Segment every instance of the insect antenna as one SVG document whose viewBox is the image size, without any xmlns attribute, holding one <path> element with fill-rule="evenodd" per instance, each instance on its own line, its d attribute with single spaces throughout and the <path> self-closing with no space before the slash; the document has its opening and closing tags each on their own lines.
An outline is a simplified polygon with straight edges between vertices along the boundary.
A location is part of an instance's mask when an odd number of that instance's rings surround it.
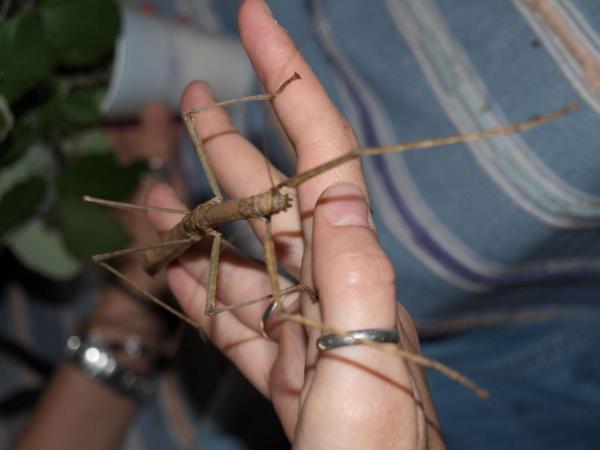
<svg viewBox="0 0 600 450">
<path fill-rule="evenodd" d="M 578 109 L 581 105 L 577 100 L 558 110 L 545 114 L 534 116 L 522 122 L 507 125 L 496 128 L 470 132 L 431 139 L 412 141 L 388 146 L 365 148 L 356 148 L 347 153 L 283 181 L 275 187 L 280 188 L 285 187 L 294 188 L 324 172 L 356 158 L 417 150 L 476 141 L 493 137 L 525 131 L 561 117 Z"/>
</svg>

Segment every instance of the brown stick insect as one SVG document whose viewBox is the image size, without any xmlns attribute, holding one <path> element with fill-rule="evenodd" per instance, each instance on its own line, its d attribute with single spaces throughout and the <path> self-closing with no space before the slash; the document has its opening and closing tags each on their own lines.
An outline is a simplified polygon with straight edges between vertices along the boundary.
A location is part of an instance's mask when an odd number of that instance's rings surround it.
<svg viewBox="0 0 600 450">
<path fill-rule="evenodd" d="M 524 131 L 560 117 L 578 108 L 579 104 L 574 102 L 559 110 L 530 118 L 526 121 L 497 128 L 381 147 L 359 148 L 296 175 L 283 180 L 266 191 L 249 197 L 225 200 L 195 127 L 194 116 L 211 109 L 237 103 L 255 101 L 271 101 L 281 94 L 290 83 L 301 79 L 296 72 L 273 93 L 252 96 L 229 100 L 184 112 L 183 118 L 214 195 L 213 199 L 199 205 L 190 211 L 131 204 L 84 196 L 85 201 L 119 209 L 150 211 L 182 215 L 182 221 L 161 237 L 160 243 L 110 252 L 93 256 L 93 261 L 115 275 L 132 288 L 186 322 L 198 329 L 198 324 L 187 316 L 133 283 L 105 261 L 119 256 L 136 252 L 145 252 L 145 271 L 153 275 L 182 255 L 200 240 L 212 237 L 206 302 L 204 314 L 210 316 L 271 299 L 270 305 L 266 308 L 261 325 L 264 333 L 264 325 L 271 315 L 306 326 L 345 337 L 348 333 L 307 318 L 299 314 L 289 314 L 283 306 L 283 297 L 293 292 L 305 291 L 315 303 L 318 297 L 309 286 L 294 285 L 285 289 L 280 289 L 278 266 L 271 230 L 271 217 L 291 207 L 293 198 L 283 190 L 296 188 L 308 180 L 349 161 L 367 156 L 395 153 L 479 140 L 495 136 Z M 216 302 L 217 274 L 222 237 L 219 226 L 236 220 L 262 219 L 267 223 L 263 240 L 265 263 L 270 282 L 272 294 L 233 305 L 217 307 Z M 393 346 L 386 346 L 366 339 L 362 344 L 389 352 L 423 366 L 433 368 L 473 390 L 481 397 L 488 397 L 488 393 L 473 382 L 452 369 L 438 362 Z"/>
</svg>

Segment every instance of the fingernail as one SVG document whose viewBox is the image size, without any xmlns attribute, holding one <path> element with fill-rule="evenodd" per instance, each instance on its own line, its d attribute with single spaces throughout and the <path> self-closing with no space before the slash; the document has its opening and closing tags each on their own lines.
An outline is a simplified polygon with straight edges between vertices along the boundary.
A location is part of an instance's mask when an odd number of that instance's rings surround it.
<svg viewBox="0 0 600 450">
<path fill-rule="evenodd" d="M 341 183 L 328 188 L 323 195 L 320 200 L 324 207 L 324 213 L 327 220 L 331 225 L 338 226 L 354 225 L 357 226 L 369 226 L 368 218 L 369 210 L 364 196 L 361 190 L 352 184 Z"/>
<path fill-rule="evenodd" d="M 273 16 L 272 12 L 267 2 L 265 1 L 263 1 L 262 4 L 263 9 L 269 16 Z"/>
<path fill-rule="evenodd" d="M 212 98 L 215 98 L 215 93 L 212 87 L 208 82 L 204 80 L 200 80 L 203 85 L 204 89 L 209 93 Z"/>
</svg>

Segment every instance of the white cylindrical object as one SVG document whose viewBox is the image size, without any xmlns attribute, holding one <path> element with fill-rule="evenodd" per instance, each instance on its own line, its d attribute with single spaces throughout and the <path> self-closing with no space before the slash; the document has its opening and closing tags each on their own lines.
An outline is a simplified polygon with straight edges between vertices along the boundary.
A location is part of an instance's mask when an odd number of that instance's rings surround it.
<svg viewBox="0 0 600 450">
<path fill-rule="evenodd" d="M 201 32 L 178 23 L 151 16 L 130 7 L 123 7 L 121 32 L 116 45 L 112 76 L 108 91 L 101 104 L 101 109 L 106 118 L 117 119 L 136 117 L 141 113 L 145 104 L 151 101 L 159 101 L 165 103 L 174 112 L 178 112 L 181 94 L 188 83 L 199 78 L 209 82 L 219 100 L 247 95 L 252 84 L 253 74 L 250 64 L 240 44 L 235 40 L 225 36 Z"/>
</svg>

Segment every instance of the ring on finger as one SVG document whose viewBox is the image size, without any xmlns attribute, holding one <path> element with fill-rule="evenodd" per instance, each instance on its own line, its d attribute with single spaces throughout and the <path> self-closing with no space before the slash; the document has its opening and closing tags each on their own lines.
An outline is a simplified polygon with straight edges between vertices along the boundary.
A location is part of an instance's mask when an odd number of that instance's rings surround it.
<svg viewBox="0 0 600 450">
<path fill-rule="evenodd" d="M 383 328 L 381 329 L 365 329 L 350 331 L 344 334 L 326 334 L 318 338 L 317 343 L 317 348 L 322 351 L 332 350 L 339 347 L 355 345 L 360 345 L 365 341 L 370 341 L 380 343 L 391 343 L 398 344 L 400 340 L 399 332 L 397 328 Z"/>
<path fill-rule="evenodd" d="M 262 316 L 260 324 L 260 332 L 263 337 L 267 339 L 274 340 L 269 334 L 267 328 L 267 324 L 273 314 L 278 306 L 285 312 L 283 301 L 279 304 L 274 300 L 267 307 Z M 306 293 L 309 297 L 312 304 L 318 303 L 318 296 L 312 288 L 300 284 L 289 286 L 281 291 L 281 297 L 283 298 L 293 293 Z M 297 297 L 294 302 L 298 300 Z"/>
</svg>

